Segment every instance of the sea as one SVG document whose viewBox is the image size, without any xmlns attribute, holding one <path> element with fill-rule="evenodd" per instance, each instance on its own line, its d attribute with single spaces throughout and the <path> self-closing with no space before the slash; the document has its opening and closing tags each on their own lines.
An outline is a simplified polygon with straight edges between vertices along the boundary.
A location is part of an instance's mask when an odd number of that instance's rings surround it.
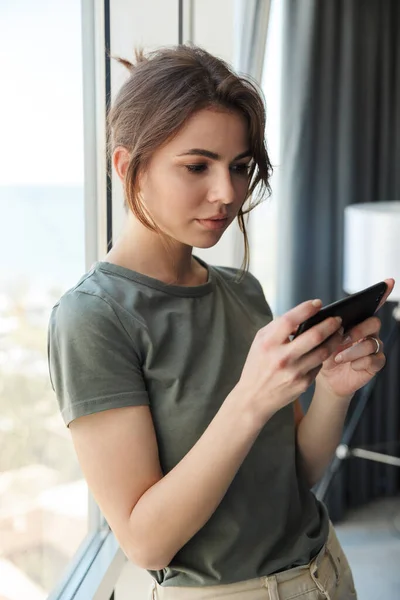
<svg viewBox="0 0 400 600">
<path fill-rule="evenodd" d="M 71 288 L 85 271 L 84 216 L 84 192 L 83 185 L 59 186 L 0 186 L 0 292 L 6 293 L 9 287 L 21 284 L 38 288 L 54 287 L 61 289 Z"/>
</svg>

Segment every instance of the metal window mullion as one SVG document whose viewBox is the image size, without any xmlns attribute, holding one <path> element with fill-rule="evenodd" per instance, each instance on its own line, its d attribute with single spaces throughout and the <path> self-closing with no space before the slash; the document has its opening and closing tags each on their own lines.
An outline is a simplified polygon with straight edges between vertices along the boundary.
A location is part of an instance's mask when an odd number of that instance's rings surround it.
<svg viewBox="0 0 400 600">
<path fill-rule="evenodd" d="M 95 121 L 95 134 L 94 144 L 91 149 L 96 158 L 96 171 L 92 174 L 96 179 L 96 193 L 97 209 L 96 214 L 97 236 L 96 260 L 102 258 L 107 250 L 109 237 L 108 203 L 110 199 L 108 195 L 108 189 L 112 189 L 108 185 L 107 144 L 106 126 L 107 104 L 106 67 L 106 41 L 105 36 L 106 26 L 105 3 L 94 0 L 82 0 L 90 3 L 93 7 L 93 15 L 94 35 L 93 39 L 94 65 L 94 78 L 95 102 L 92 108 Z M 109 28 L 109 19 L 106 27 Z"/>
<path fill-rule="evenodd" d="M 105 106 L 105 114 L 104 127 L 106 127 L 106 121 L 108 112 L 111 102 L 111 67 L 110 63 L 111 41 L 111 25 L 110 0 L 104 0 L 104 74 L 105 96 L 104 100 Z M 107 246 L 107 251 L 111 249 L 113 242 L 113 224 L 112 201 L 112 186 L 111 163 L 106 152 L 106 171 L 105 175 L 106 195 L 106 214 Z M 106 145 L 108 141 L 106 131 Z"/>
</svg>

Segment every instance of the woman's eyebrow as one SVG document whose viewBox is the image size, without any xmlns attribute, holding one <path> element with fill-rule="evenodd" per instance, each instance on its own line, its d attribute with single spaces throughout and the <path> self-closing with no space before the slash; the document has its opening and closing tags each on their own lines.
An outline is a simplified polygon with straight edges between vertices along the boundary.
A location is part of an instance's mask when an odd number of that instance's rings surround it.
<svg viewBox="0 0 400 600">
<path fill-rule="evenodd" d="M 204 149 L 195 148 L 187 150 L 177 156 L 196 155 L 203 156 L 211 159 L 218 160 L 222 158 L 220 154 Z M 251 157 L 253 152 L 249 149 L 240 154 L 233 159 L 235 161 L 247 157 Z"/>
</svg>

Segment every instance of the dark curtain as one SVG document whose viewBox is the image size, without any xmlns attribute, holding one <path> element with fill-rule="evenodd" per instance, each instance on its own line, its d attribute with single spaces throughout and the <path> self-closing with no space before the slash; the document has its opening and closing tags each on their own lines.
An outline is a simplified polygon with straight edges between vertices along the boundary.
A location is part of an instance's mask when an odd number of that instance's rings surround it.
<svg viewBox="0 0 400 600">
<path fill-rule="evenodd" d="M 326 304 L 345 296 L 342 285 L 343 263 L 344 209 L 347 204 L 400 200 L 400 1 L 393 0 L 284 0 L 282 116 L 282 146 L 279 187 L 277 313 L 281 314 L 304 300 L 319 297 Z M 399 394 L 400 344 L 396 338 L 384 369 L 377 378 L 367 406 L 350 446 L 374 448 L 399 456 L 399 444 L 385 444 L 400 441 L 400 399 Z M 340 519 L 348 507 L 354 507 L 380 496 L 391 495 L 399 491 L 400 469 L 356 458 L 344 462 L 335 477 L 326 500 L 333 521 Z M 383 325 L 381 336 L 384 340 L 394 320 L 392 316 L 393 303 L 387 303 L 379 312 Z M 301 400 L 307 408 L 313 391 L 311 387 Z M 350 417 L 357 399 L 356 395 L 349 413 Z"/>
</svg>

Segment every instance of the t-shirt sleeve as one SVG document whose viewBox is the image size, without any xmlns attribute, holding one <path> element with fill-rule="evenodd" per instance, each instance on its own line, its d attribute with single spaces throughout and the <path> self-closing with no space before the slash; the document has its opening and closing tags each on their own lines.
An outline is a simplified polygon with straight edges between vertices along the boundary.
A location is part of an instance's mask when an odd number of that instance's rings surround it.
<svg viewBox="0 0 400 600">
<path fill-rule="evenodd" d="M 48 330 L 48 359 L 50 378 L 64 422 L 68 426 L 74 418 L 113 408 L 150 404 L 142 372 L 139 355 L 134 346 L 134 342 L 128 334 L 111 305 L 104 299 L 95 295 L 73 290 L 62 297 L 59 303 L 52 310 Z"/>
</svg>

